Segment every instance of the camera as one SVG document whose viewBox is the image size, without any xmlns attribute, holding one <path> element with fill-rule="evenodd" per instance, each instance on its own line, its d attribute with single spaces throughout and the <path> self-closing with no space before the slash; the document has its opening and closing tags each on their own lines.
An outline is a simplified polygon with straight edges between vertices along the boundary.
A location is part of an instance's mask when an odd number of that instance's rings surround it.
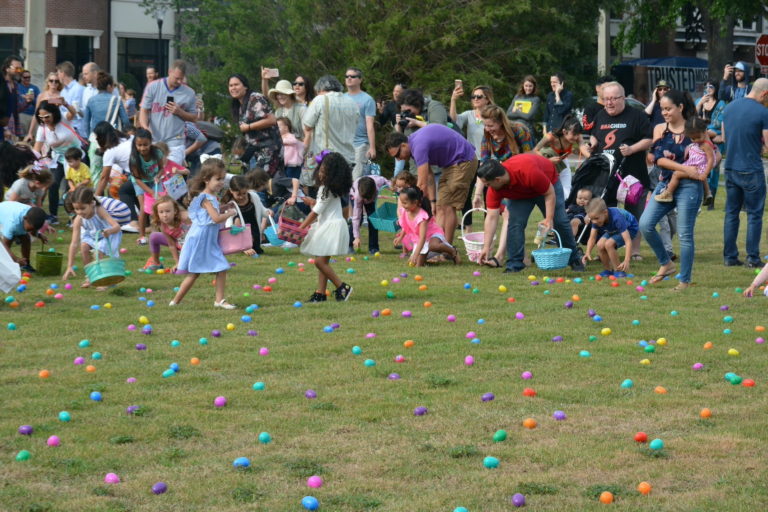
<svg viewBox="0 0 768 512">
<path fill-rule="evenodd" d="M 400 125 L 401 129 L 405 130 L 407 127 L 411 119 L 415 119 L 417 117 L 409 110 L 404 110 L 400 112 L 400 120 L 398 124 Z"/>
</svg>

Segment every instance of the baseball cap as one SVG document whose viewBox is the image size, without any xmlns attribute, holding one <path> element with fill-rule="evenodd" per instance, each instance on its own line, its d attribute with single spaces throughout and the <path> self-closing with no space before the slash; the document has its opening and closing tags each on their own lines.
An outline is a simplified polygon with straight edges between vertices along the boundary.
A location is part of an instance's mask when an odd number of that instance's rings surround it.
<svg viewBox="0 0 768 512">
<path fill-rule="evenodd" d="M 656 88 L 663 87 L 670 87 L 668 82 L 667 81 L 662 79 L 663 80 L 659 80 L 656 85 Z"/>
<path fill-rule="evenodd" d="M 740 61 L 734 65 L 734 67 L 735 69 L 740 70 L 744 72 L 746 72 L 746 66 L 744 62 Z"/>
</svg>

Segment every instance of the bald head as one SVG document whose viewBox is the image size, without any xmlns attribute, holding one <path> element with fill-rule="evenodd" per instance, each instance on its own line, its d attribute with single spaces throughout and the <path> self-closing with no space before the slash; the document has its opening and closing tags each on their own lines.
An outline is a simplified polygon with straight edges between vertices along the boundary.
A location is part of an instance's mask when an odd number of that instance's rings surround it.
<svg viewBox="0 0 768 512">
<path fill-rule="evenodd" d="M 89 62 L 83 65 L 82 72 L 84 78 L 86 82 L 91 84 L 96 85 L 96 80 L 98 71 L 100 71 L 100 67 L 96 63 L 92 62 Z"/>
</svg>

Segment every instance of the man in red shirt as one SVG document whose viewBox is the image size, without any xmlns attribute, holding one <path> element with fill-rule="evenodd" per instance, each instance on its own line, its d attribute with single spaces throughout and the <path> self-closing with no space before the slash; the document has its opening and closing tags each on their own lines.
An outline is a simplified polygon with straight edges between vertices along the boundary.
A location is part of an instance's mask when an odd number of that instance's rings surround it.
<svg viewBox="0 0 768 512">
<path fill-rule="evenodd" d="M 478 177 L 487 188 L 486 197 L 487 214 L 484 229 L 484 246 L 480 256 L 480 263 L 485 263 L 491 254 L 493 238 L 496 231 L 502 200 L 509 211 L 509 223 L 507 233 L 507 258 L 505 273 L 524 270 L 525 237 L 524 233 L 530 214 L 536 205 L 544 216 L 542 223 L 548 230 L 555 229 L 561 237 L 563 247 L 573 249 L 570 264 L 573 271 L 583 271 L 584 267 L 576 253 L 576 245 L 566 213 L 564 195 L 554 164 L 546 158 L 533 153 L 523 153 L 512 157 L 502 163 L 490 159 L 478 168 Z"/>
</svg>

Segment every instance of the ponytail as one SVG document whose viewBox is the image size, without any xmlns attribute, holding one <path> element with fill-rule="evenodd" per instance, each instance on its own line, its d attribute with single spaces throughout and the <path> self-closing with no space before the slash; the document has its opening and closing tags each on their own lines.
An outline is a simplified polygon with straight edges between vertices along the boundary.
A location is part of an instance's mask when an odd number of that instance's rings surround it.
<svg viewBox="0 0 768 512">
<path fill-rule="evenodd" d="M 424 194 L 422 190 L 416 187 L 407 187 L 400 192 L 401 195 L 404 194 L 408 200 L 412 202 L 415 201 L 419 203 L 421 208 L 427 213 L 428 219 L 432 218 L 433 214 L 431 209 L 431 205 L 429 200 Z"/>
</svg>

